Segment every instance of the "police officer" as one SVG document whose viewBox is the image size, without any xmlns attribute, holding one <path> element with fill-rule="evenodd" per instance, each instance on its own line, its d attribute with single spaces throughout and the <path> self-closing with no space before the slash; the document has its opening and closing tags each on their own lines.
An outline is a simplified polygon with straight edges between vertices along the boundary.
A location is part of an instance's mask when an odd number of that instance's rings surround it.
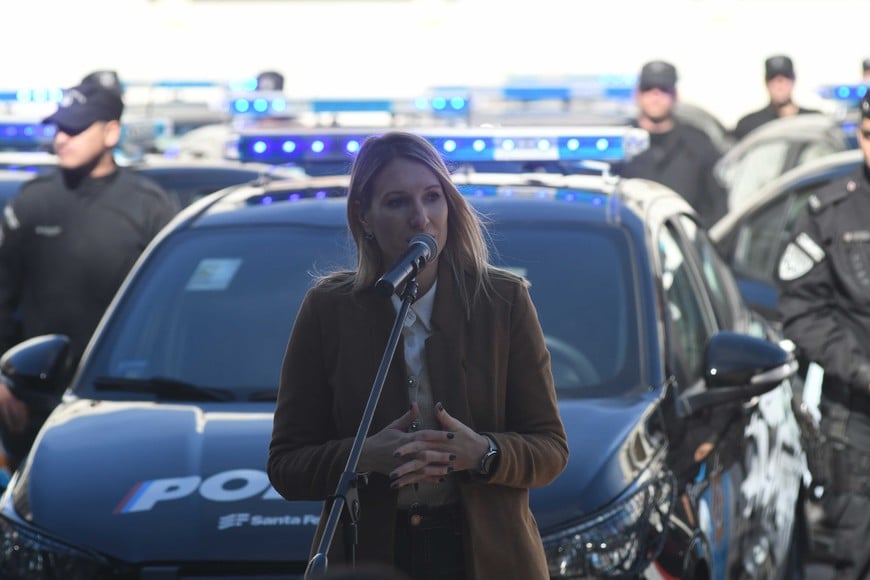
<svg viewBox="0 0 870 580">
<path fill-rule="evenodd" d="M 786 336 L 796 343 L 805 361 L 813 361 L 825 368 L 820 406 L 823 458 L 823 472 L 814 475 L 826 489 L 821 501 L 822 517 L 812 528 L 814 558 L 825 561 L 834 571 L 836 578 L 870 578 L 870 409 L 870 97 L 863 97 L 857 138 L 865 157 L 861 167 L 812 195 L 796 221 L 795 234 L 781 256 L 777 272 L 780 288 L 780 305 Z"/>
<path fill-rule="evenodd" d="M 639 177 L 653 180 L 667 186 L 683 196 L 698 213 L 705 226 L 710 226 L 727 212 L 727 197 L 723 187 L 715 180 L 713 168 L 721 155 L 709 136 L 697 128 L 680 122 L 674 115 L 674 108 L 677 98 L 677 70 L 672 64 L 662 61 L 650 61 L 642 67 L 636 92 L 638 111 L 637 126 L 647 131 L 650 136 L 650 145 L 648 149 L 625 164 L 619 171 L 624 177 Z"/>
<path fill-rule="evenodd" d="M 261 71 L 256 78 L 256 90 L 265 92 L 269 91 L 280 92 L 284 90 L 284 77 L 280 72 L 268 70 L 270 71 Z"/>
<path fill-rule="evenodd" d="M 121 136 L 121 118 L 124 106 L 119 89 L 86 78 L 80 85 L 65 91 L 56 111 L 43 122 L 56 127 L 53 145 L 58 159 L 59 170 L 30 180 L 5 208 L 0 233 L 0 353 L 26 338 L 47 334 L 62 334 L 70 337 L 70 368 L 77 362 L 110 301 L 143 249 L 177 211 L 177 205 L 156 183 L 115 163 L 113 151 Z M 0 431 L 5 449 L 13 464 L 25 454 L 39 425 L 53 405 L 51 401 L 17 390 L 0 376 Z"/>
<path fill-rule="evenodd" d="M 733 132 L 734 140 L 740 140 L 755 129 L 771 121 L 784 117 L 800 114 L 819 113 L 819 111 L 798 106 L 793 100 L 793 91 L 796 77 L 794 65 L 792 59 L 785 55 L 776 55 L 765 59 L 765 84 L 769 99 L 768 104 L 759 110 L 750 113 L 740 118 Z"/>
</svg>

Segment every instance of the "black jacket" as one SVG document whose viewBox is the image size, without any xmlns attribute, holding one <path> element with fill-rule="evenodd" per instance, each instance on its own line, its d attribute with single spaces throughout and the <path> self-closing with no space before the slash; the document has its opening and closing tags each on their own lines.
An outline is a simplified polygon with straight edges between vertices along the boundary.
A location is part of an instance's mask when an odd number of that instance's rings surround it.
<svg viewBox="0 0 870 580">
<path fill-rule="evenodd" d="M 798 217 L 792 239 L 781 256 L 776 274 L 780 287 L 780 306 L 786 336 L 798 345 L 801 353 L 807 360 L 819 363 L 825 370 L 825 388 L 850 388 L 870 395 L 870 176 L 866 167 L 862 167 L 808 197 L 807 205 Z"/>
<path fill-rule="evenodd" d="M 733 137 L 737 142 L 755 129 L 769 122 L 780 118 L 775 109 L 772 105 L 768 105 L 761 109 L 747 114 L 740 118 L 733 132 Z M 816 114 L 820 111 L 798 107 L 798 114 Z"/>
<path fill-rule="evenodd" d="M 666 133 L 650 134 L 650 148 L 627 162 L 619 172 L 625 177 L 636 177 L 650 179 L 671 188 L 685 198 L 698 213 L 705 226 L 709 227 L 727 212 L 727 195 L 723 188 L 715 179 L 713 169 L 720 156 L 720 152 L 706 134 L 692 126 L 677 122 L 674 129 Z"/>
<path fill-rule="evenodd" d="M 137 258 L 154 236 L 177 212 L 178 206 L 155 182 L 122 167 L 109 176 L 97 179 L 85 177 L 80 183 L 68 184 L 60 170 L 25 183 L 17 196 L 5 208 L 0 240 L 0 353 L 25 338 L 49 333 L 60 333 L 70 337 L 73 362 L 78 360 L 105 310 Z"/>
</svg>

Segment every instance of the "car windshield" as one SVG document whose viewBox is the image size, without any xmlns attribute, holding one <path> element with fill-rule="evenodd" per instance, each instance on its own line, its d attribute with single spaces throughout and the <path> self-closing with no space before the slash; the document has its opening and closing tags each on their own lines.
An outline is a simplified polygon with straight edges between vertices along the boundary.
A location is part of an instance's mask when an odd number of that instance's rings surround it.
<svg viewBox="0 0 870 580">
<path fill-rule="evenodd" d="M 233 400 L 267 400 L 276 393 L 283 354 L 296 311 L 315 274 L 353 266 L 354 259 L 346 232 L 337 228 L 262 226 L 187 230 L 166 240 L 138 276 L 132 290 L 119 305 L 77 382 L 77 392 L 98 398 L 133 399 L 166 397 L 160 389 L 150 393 L 147 385 L 175 381 L 205 389 L 231 392 Z M 493 228 L 498 264 L 528 277 L 552 358 L 553 373 L 562 397 L 615 396 L 640 384 L 638 318 L 629 245 L 619 229 L 602 227 L 578 228 L 528 224 Z"/>
</svg>

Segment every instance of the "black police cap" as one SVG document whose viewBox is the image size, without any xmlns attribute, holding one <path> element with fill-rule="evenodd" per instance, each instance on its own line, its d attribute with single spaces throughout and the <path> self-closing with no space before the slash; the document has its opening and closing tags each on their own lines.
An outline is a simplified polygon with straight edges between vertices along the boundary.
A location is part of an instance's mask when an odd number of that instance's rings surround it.
<svg viewBox="0 0 870 580">
<path fill-rule="evenodd" d="M 263 71 L 257 75 L 257 90 L 264 91 L 282 91 L 284 87 L 284 77 L 281 73 L 274 71 Z"/>
<path fill-rule="evenodd" d="M 670 63 L 663 61 L 651 61 L 642 66 L 638 82 L 640 91 L 645 91 L 656 88 L 668 92 L 674 92 L 677 81 L 677 72 L 675 67 Z"/>
<path fill-rule="evenodd" d="M 765 80 L 768 81 L 778 76 L 782 76 L 794 80 L 796 77 L 793 62 L 790 57 L 783 55 L 774 55 L 765 60 Z"/>
</svg>

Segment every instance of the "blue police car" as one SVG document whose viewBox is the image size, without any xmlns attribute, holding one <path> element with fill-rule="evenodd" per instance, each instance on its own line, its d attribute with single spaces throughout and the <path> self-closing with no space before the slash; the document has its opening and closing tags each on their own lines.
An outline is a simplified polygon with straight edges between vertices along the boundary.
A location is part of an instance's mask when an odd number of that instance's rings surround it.
<svg viewBox="0 0 870 580">
<path fill-rule="evenodd" d="M 789 389 L 795 362 L 770 328 L 752 315 L 689 205 L 677 193 L 651 182 L 614 178 L 603 165 L 589 175 L 489 174 L 466 170 L 475 160 L 526 156 L 618 158 L 642 141 L 636 131 L 613 128 L 597 133 L 582 131 L 425 133 L 451 164 L 458 187 L 491 223 L 492 241 L 500 265 L 528 277 L 548 345 L 571 455 L 567 469 L 551 486 L 533 491 L 532 502 L 553 578 L 797 578 L 800 571 L 802 452 Z M 315 274 L 354 264 L 345 224 L 347 176 L 328 176 L 234 187 L 211 195 L 187 207 L 149 247 L 108 310 L 77 369 L 66 368 L 66 338 L 55 335 L 34 338 L 3 354 L 0 367 L 22 394 L 62 396 L 0 500 L 0 577 L 9 579 L 172 578 L 302 578 L 322 504 L 284 501 L 270 486 L 264 471 L 281 360 L 297 309 Z M 239 144 L 242 157 L 297 155 L 313 163 L 318 154 L 351 156 L 360 142 L 340 131 L 324 136 L 304 132 L 293 135 L 265 134 L 245 137 Z"/>
</svg>

